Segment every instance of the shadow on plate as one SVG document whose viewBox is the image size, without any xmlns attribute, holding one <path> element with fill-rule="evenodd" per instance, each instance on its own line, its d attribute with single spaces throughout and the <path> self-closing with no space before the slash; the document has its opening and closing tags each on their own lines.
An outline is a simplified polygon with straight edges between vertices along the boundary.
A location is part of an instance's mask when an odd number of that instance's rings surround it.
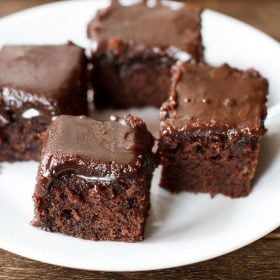
<svg viewBox="0 0 280 280">
<path fill-rule="evenodd" d="M 215 222 L 219 223 L 226 227 L 231 223 L 231 217 L 235 215 L 234 205 L 241 200 L 234 200 L 220 195 L 213 199 L 207 194 L 192 194 L 188 193 L 170 194 L 163 190 L 159 190 L 159 192 L 152 195 L 152 207 L 145 232 L 146 242 L 156 242 L 169 240 L 169 242 L 177 241 L 180 239 L 185 239 L 186 234 L 195 234 L 196 238 L 200 238 L 200 234 L 205 234 L 205 230 L 209 230 L 208 234 L 216 235 L 216 227 L 209 227 L 209 223 L 212 223 L 214 216 L 215 218 Z M 206 212 L 202 209 L 207 209 L 207 212 Z"/>
<path fill-rule="evenodd" d="M 261 146 L 258 164 L 254 181 L 254 185 L 255 184 L 259 181 L 261 177 L 267 170 L 272 164 L 279 154 L 280 150 L 280 144 L 279 146 L 280 140 L 280 130 L 278 133 L 274 133 L 268 134 L 261 140 Z"/>
<path fill-rule="evenodd" d="M 151 208 L 149 214 L 145 231 L 145 236 L 147 240 L 152 240 L 157 231 L 159 231 L 161 227 L 165 224 L 171 215 L 172 208 L 174 208 L 176 198 L 172 195 L 168 195 L 164 196 L 156 194 L 152 194 L 151 200 Z"/>
</svg>

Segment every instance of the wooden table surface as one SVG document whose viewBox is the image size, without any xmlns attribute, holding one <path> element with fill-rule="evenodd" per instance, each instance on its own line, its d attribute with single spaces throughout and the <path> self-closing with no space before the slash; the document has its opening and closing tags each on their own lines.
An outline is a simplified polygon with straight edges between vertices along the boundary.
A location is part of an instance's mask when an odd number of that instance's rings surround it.
<svg viewBox="0 0 280 280">
<path fill-rule="evenodd" d="M 7 252 L 0 249 L 0 279 L 10 280 L 33 279 L 55 279 L 59 280 L 64 279 L 142 279 L 238 279 L 242 280 L 251 279 L 280 279 L 280 228 L 272 233 L 252 244 L 246 247 L 221 257 L 208 261 L 188 266 L 170 269 L 146 272 L 124 273 L 113 273 L 82 271 L 49 265 L 30 260 Z M 280 0 L 190 0 L 190 2 L 203 4 L 204 7 L 214 9 L 236 17 L 266 32 L 280 41 Z M 29 7 L 53 1 L 41 0 L 0 0 L 0 17 Z"/>
</svg>

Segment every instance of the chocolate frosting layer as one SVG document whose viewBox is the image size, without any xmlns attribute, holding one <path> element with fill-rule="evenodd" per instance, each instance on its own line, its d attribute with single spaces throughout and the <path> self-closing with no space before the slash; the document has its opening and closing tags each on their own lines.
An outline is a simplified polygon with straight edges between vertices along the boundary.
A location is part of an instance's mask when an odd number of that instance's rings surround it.
<svg viewBox="0 0 280 280">
<path fill-rule="evenodd" d="M 217 68 L 212 67 L 201 63 L 186 63 L 185 65 L 175 67 L 173 77 L 173 82 L 170 100 L 163 105 L 162 110 L 162 118 L 175 127 L 180 128 L 201 128 L 210 126 L 224 128 L 232 128 L 249 133 L 258 133 L 262 134 L 264 132 L 263 121 L 266 115 L 266 108 L 265 103 L 268 90 L 268 82 L 257 72 L 253 70 L 243 71 L 232 68 L 225 64 Z"/>
<path fill-rule="evenodd" d="M 7 98 L 12 98 L 14 102 L 36 102 L 41 103 L 50 107 L 64 99 L 68 95 L 71 90 L 79 88 L 81 82 L 80 75 L 84 72 L 83 68 L 85 63 L 84 50 L 72 44 L 66 45 L 49 45 L 39 46 L 17 45 L 8 45 L 3 47 L 0 51 L 0 89 L 5 100 L 5 92 Z"/>
<path fill-rule="evenodd" d="M 98 13 L 94 20 L 90 23 L 88 31 L 90 38 L 95 39 L 100 43 L 105 42 L 113 38 L 118 38 L 131 40 L 139 44 L 144 44 L 147 46 L 165 48 L 172 46 L 188 52 L 193 55 L 197 56 L 197 50 L 201 51 L 200 16 L 202 10 L 200 7 L 189 5 L 184 5 L 180 8 L 176 10 L 162 4 L 158 4 L 151 7 L 144 3 L 140 3 L 128 6 L 123 6 L 116 3 L 109 8 Z"/>
<path fill-rule="evenodd" d="M 133 180 L 136 175 L 141 177 L 145 172 L 142 171 L 147 167 L 155 167 L 155 158 L 151 151 L 154 143 L 153 137 L 147 130 L 146 126 L 141 119 L 128 115 L 122 118 L 112 117 L 110 121 L 103 122 L 94 120 L 90 118 L 82 116 L 78 117 L 62 115 L 56 118 L 49 127 L 44 143 L 42 153 L 41 160 L 37 177 L 36 196 L 43 196 L 46 192 L 48 184 L 53 178 L 65 174 L 75 175 L 81 178 L 92 181 L 100 181 L 104 182 L 121 178 L 124 180 Z"/>
<path fill-rule="evenodd" d="M 87 117 L 81 116 L 82 117 L 66 116 L 63 115 L 56 118 L 49 129 L 45 147 L 44 146 L 43 154 L 48 154 L 54 156 L 65 156 L 97 162 L 111 162 L 113 161 L 124 164 L 128 164 L 137 158 L 138 154 L 144 153 L 151 148 L 152 140 L 150 135 L 148 135 L 149 142 L 142 139 L 144 141 L 139 142 L 137 130 L 134 126 L 145 126 L 139 119 L 135 118 L 133 119 L 134 123 L 131 125 L 131 117 L 120 119 L 113 116 L 111 121 L 97 121 Z"/>
</svg>

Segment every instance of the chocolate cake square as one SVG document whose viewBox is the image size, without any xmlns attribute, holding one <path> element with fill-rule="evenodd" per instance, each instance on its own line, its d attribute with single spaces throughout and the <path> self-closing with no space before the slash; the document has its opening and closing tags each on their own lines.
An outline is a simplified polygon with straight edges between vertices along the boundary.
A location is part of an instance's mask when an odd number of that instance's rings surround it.
<svg viewBox="0 0 280 280">
<path fill-rule="evenodd" d="M 53 117 L 62 114 L 67 114 L 78 115 L 87 113 L 87 103 L 85 75 L 86 65 L 86 59 L 84 54 L 84 50 L 71 44 L 66 45 L 47 45 L 43 46 L 11 45 L 4 46 L 0 51 L 0 161 L 33 160 L 39 160 L 41 149 L 41 133 L 45 132 Z"/>
<path fill-rule="evenodd" d="M 104 10 L 100 10 L 88 26 L 88 36 L 98 48 L 93 51 L 92 59 L 93 63 L 93 82 L 95 93 L 95 105 L 99 107 L 109 106 L 123 108 L 131 107 L 152 106 L 159 107 L 167 98 L 170 85 L 170 69 L 177 60 L 188 60 L 190 56 L 199 60 L 202 56 L 202 46 L 200 17 L 202 9 L 196 6 L 180 4 L 179 8 L 174 10 L 158 1 L 156 5 L 151 5 L 150 1 L 144 1 L 128 6 L 124 6 L 113 0 L 111 6 Z"/>
<path fill-rule="evenodd" d="M 187 191 L 196 192 L 207 192 L 213 196 L 218 193 L 233 197 L 247 196 L 251 190 L 259 153 L 261 136 L 265 133 L 264 120 L 266 113 L 266 97 L 268 89 L 268 82 L 255 70 L 241 71 L 225 65 L 216 68 L 200 63 L 188 63 L 183 66 L 174 67 L 173 80 L 169 100 L 165 102 L 161 109 L 161 136 L 159 146 L 159 152 L 163 168 L 161 180 L 161 186 L 173 192 Z"/>
<path fill-rule="evenodd" d="M 111 240 L 132 242 L 142 240 L 143 236 L 145 223 L 150 205 L 149 199 L 152 174 L 155 167 L 155 157 L 151 150 L 154 142 L 153 138 L 147 130 L 145 125 L 139 118 L 128 115 L 123 118 L 111 117 L 110 121 L 97 121 L 86 117 L 60 116 L 50 125 L 44 144 L 37 179 L 36 189 L 33 197 L 35 204 L 35 218 L 33 224 L 51 232 L 57 232 L 80 238 L 94 240 Z"/>
</svg>

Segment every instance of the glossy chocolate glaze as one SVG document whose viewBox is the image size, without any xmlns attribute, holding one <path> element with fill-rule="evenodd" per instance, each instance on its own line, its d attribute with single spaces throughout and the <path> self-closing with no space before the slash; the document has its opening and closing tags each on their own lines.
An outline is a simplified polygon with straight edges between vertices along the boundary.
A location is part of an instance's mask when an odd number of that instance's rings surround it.
<svg viewBox="0 0 280 280">
<path fill-rule="evenodd" d="M 0 51 L 0 98 L 7 108 L 10 106 L 14 109 L 20 109 L 23 105 L 32 104 L 24 109 L 34 108 L 51 111 L 53 115 L 69 111 L 69 105 L 64 101 L 71 91 L 75 94 L 75 90 L 80 89 L 80 85 L 84 74 L 85 61 L 84 50 L 71 44 L 66 45 L 49 45 L 39 46 L 17 45 L 8 45 L 3 47 Z"/>
<path fill-rule="evenodd" d="M 124 119 L 113 118 L 113 120 L 104 122 L 102 121 L 97 121 L 83 116 L 79 117 L 67 116 L 64 115 L 56 118 L 48 132 L 47 144 L 44 149 L 44 153 L 55 155 L 59 154 L 64 155 L 92 160 L 94 158 L 98 162 L 108 162 L 115 161 L 121 163 L 128 163 L 132 161 L 137 153 L 145 152 L 147 148 L 145 141 L 138 144 L 137 133 L 135 129 Z M 143 125 L 139 120 L 137 125 Z"/>
<path fill-rule="evenodd" d="M 167 121 L 168 125 L 183 129 L 190 128 L 195 128 L 216 127 L 228 129 L 230 128 L 247 133 L 263 134 L 265 130 L 263 125 L 263 121 L 266 115 L 266 109 L 265 105 L 268 88 L 267 80 L 260 76 L 260 74 L 254 70 L 242 71 L 232 68 L 225 64 L 217 68 L 200 63 L 186 63 L 185 65 L 174 67 L 173 82 L 170 100 L 165 103 L 162 108 L 162 119 Z"/>
<path fill-rule="evenodd" d="M 52 120 L 54 116 L 61 114 L 79 115 L 87 113 L 86 65 L 87 61 L 84 54 L 84 50 L 70 43 L 67 45 L 28 45 L 8 45 L 3 47 L 0 51 L 0 161 L 32 160 L 39 160 L 42 142 L 42 135 Z"/>
<path fill-rule="evenodd" d="M 99 11 L 97 15 L 89 25 L 88 30 L 89 37 L 98 41 L 99 45 L 109 41 L 113 38 L 118 38 L 126 40 L 131 40 L 135 43 L 139 44 L 143 44 L 148 47 L 157 47 L 165 49 L 171 46 L 184 51 L 188 52 L 196 57 L 201 54 L 196 53 L 202 51 L 200 29 L 200 15 L 202 11 L 200 7 L 189 5 L 182 5 L 181 8 L 174 10 L 169 7 L 159 3 L 154 6 L 148 6 L 146 1 L 136 4 L 128 6 L 123 6 L 114 1 L 115 3 L 105 10 Z"/>
<path fill-rule="evenodd" d="M 106 122 L 98 121 L 82 116 L 81 117 L 67 116 L 62 115 L 56 118 L 51 125 L 48 130 L 42 152 L 42 156 L 37 179 L 37 184 L 36 195 L 39 196 L 45 194 L 46 181 L 65 173 L 69 173 L 91 181 L 99 178 L 103 181 L 114 179 L 124 175 L 126 180 L 133 177 L 146 164 L 153 164 L 153 157 L 151 151 L 154 141 L 152 136 L 147 130 L 146 126 L 139 118 L 128 115 L 123 118 L 111 117 L 111 120 Z M 149 155 L 150 162 L 145 162 L 145 155 Z"/>
</svg>

